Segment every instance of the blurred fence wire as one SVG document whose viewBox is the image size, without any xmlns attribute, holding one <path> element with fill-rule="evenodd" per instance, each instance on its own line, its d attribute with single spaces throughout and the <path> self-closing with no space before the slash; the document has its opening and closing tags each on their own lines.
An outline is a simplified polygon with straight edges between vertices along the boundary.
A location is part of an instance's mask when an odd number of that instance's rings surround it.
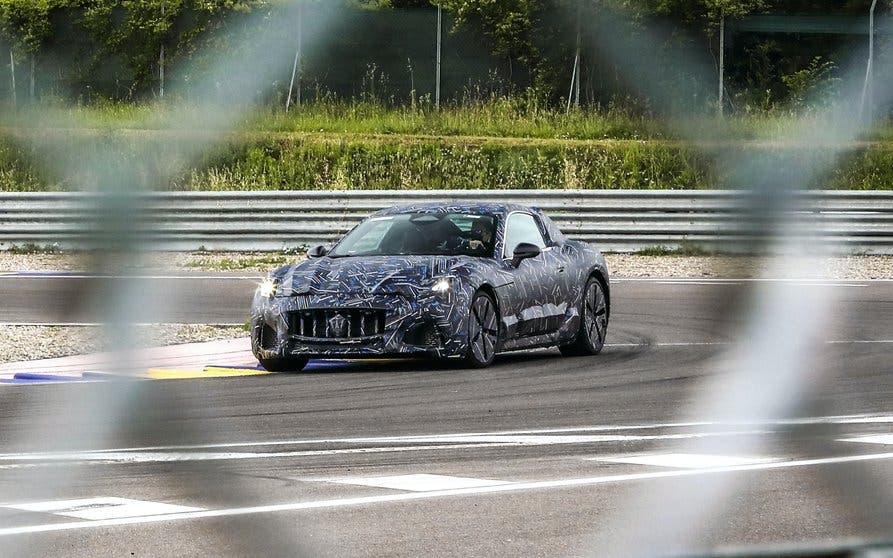
<svg viewBox="0 0 893 558">
<path fill-rule="evenodd" d="M 832 292 L 817 286 L 795 287 L 780 281 L 757 284 L 746 299 L 746 320 L 738 333 L 741 343 L 715 363 L 716 373 L 706 384 L 696 405 L 681 412 L 690 417 L 722 423 L 758 423 L 789 418 L 810 403 L 828 371 L 820 356 L 826 353 L 820 341 L 833 324 L 838 311 Z M 602 526 L 594 539 L 595 556 L 649 556 L 687 553 L 706 545 L 706 537 L 741 485 L 741 475 L 718 475 L 695 482 L 668 483 L 641 494 L 621 510 L 608 526 Z M 792 208 L 798 192 L 809 188 L 834 165 L 833 157 L 819 161 L 804 158 L 793 162 L 795 169 L 782 169 L 767 158 L 750 154 L 725 159 L 718 163 L 732 170 L 729 188 L 760 193 L 748 209 L 750 217 L 768 217 L 766 224 L 768 253 L 784 256 L 772 259 L 764 275 L 768 277 L 821 279 L 821 261 L 828 253 L 819 241 L 824 225 L 815 222 L 811 235 L 799 234 L 790 214 L 778 208 Z M 844 146 L 856 139 L 866 124 L 859 116 L 859 94 L 863 86 L 864 58 L 860 57 L 847 63 L 840 102 L 824 110 L 817 121 L 793 126 L 776 141 Z M 647 41 L 631 41 L 632 29 L 623 19 L 606 15 L 614 32 L 597 36 L 597 48 L 618 63 L 634 66 L 642 73 L 659 72 L 647 46 L 665 42 L 660 34 Z M 705 437 L 686 444 L 683 451 L 694 454 L 730 453 L 742 455 L 759 455 L 766 449 L 764 436 L 743 436 L 730 446 Z M 850 477 L 835 477 L 830 473 L 833 483 L 845 490 L 859 489 L 860 498 L 875 503 L 873 508 L 893 513 L 893 500 L 886 483 L 855 484 Z M 709 72 L 709 61 L 679 54 L 679 64 L 689 66 L 688 73 Z M 647 89 L 649 81 L 643 81 L 644 92 L 658 99 L 661 91 Z M 877 87 L 888 97 L 877 101 L 890 103 L 891 87 Z M 717 122 L 717 136 L 724 134 L 722 121 Z M 682 126 L 676 131 L 683 136 L 691 133 Z"/>
<path fill-rule="evenodd" d="M 808 402 L 811 390 L 820 386 L 824 370 L 818 357 L 824 352 L 817 341 L 836 313 L 833 297 L 819 286 L 793 286 L 780 281 L 756 285 L 748 300 L 746 322 L 740 333 L 741 344 L 715 363 L 717 373 L 703 388 L 703 397 L 694 408 L 679 411 L 700 421 L 760 423 L 792 416 Z M 181 126 L 204 130 L 232 128 L 294 65 L 293 45 L 284 48 L 281 39 L 299 24 L 295 3 L 282 6 L 273 19 L 264 17 L 231 31 L 230 40 L 245 48 L 216 59 L 213 50 L 205 53 L 200 80 L 185 66 L 173 71 L 166 84 L 167 98 L 190 98 L 189 107 L 173 105 Z M 157 247 L 149 231 L 137 227 L 145 210 L 145 196 L 169 178 L 145 173 L 141 161 L 146 152 L 122 159 L 114 154 L 110 139 L 107 150 L 93 142 L 89 150 L 62 157 L 42 153 L 53 172 L 81 190 L 94 193 L 96 222 L 90 223 L 96 275 L 128 273 L 141 256 Z M 691 552 L 704 543 L 699 537 L 734 494 L 740 478 L 732 474 L 694 483 L 668 484 L 661 489 L 638 494 L 642 498 L 624 507 L 581 552 L 601 556 L 636 556 Z M 796 169 L 780 169 L 774 160 L 742 155 L 719 162 L 732 169 L 730 188 L 758 194 L 745 199 L 742 219 L 759 220 L 767 234 L 759 247 L 773 255 L 798 255 L 810 258 L 773 258 L 768 274 L 777 278 L 820 279 L 818 261 L 827 254 L 821 222 L 807 235 L 791 218 L 798 192 L 810 188 L 834 163 L 833 159 L 798 161 Z M 136 384 L 70 397 L 64 415 L 34 426 L 28 433 L 50 450 L 61 446 L 104 447 L 131 431 L 149 429 L 162 420 L 152 409 L 160 403 Z M 600 13 L 599 33 L 584 37 L 590 49 L 619 67 L 636 69 L 630 84 L 669 108 L 677 102 L 672 92 L 647 77 L 667 71 L 649 48 L 666 43 L 670 30 L 632 28 L 622 14 Z M 146 366 L 125 349 L 134 345 L 133 324 L 146 322 L 148 286 L 135 277 L 92 295 L 103 309 L 110 345 L 121 348 L 105 366 L 126 371 Z M 820 115 L 821 126 L 792 127 L 779 141 L 801 141 L 843 146 L 854 139 L 865 124 L 856 116 L 865 60 L 849 64 L 844 80 L 844 100 Z M 279 555 L 314 554 L 293 524 L 283 519 L 236 519 L 224 529 L 208 529 L 205 533 L 233 554 L 248 555 L 253 549 L 239 547 L 239 530 L 263 531 Z M 309 60 L 314 52 L 338 47 L 344 23 L 333 10 L 328 19 L 316 19 L 302 40 Z M 688 50 L 674 54 L 675 69 L 689 75 L 713 76 L 712 61 Z M 45 493 L 76 482 L 79 469 L 71 468 L 49 478 L 35 471 L 23 481 Z M 226 481 L 191 488 L 213 492 L 222 501 L 240 501 L 248 490 L 235 474 Z M 188 162 L 220 140 L 211 133 L 184 146 L 181 159 Z M 763 441 L 758 437 L 739 436 L 731 451 L 759 455 Z M 58 429 L 60 419 L 74 424 L 86 420 L 106 426 L 80 435 Z M 861 495 L 879 501 L 892 514 L 886 485 L 870 491 L 866 484 Z M 716 449 L 711 437 L 704 437 L 687 448 L 694 453 L 711 453 Z M 886 84 L 876 87 L 879 104 L 889 103 L 893 88 Z M 205 432 L 181 432 L 182 441 L 208 442 Z M 225 463 L 203 463 L 205 474 L 210 467 L 225 471 Z M 225 89 L 226 105 L 201 100 L 218 98 Z M 5 548 L 8 555 L 23 555 L 25 548 Z M 691 132 L 682 123 L 675 132 L 685 137 Z M 173 484 L 184 482 L 184 477 L 172 475 L 166 480 Z M 716 121 L 716 136 L 723 136 L 723 122 Z M 444 75 L 454 74 L 447 59 L 444 63 Z"/>
</svg>

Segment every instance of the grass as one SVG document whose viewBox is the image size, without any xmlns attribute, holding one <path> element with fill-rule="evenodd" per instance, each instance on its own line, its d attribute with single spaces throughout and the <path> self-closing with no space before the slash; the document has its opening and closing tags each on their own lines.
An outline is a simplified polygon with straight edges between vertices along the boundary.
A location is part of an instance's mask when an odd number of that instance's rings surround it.
<svg viewBox="0 0 893 558">
<path fill-rule="evenodd" d="M 21 245 L 13 245 L 8 249 L 8 253 L 15 255 L 53 254 L 60 254 L 64 252 L 59 246 L 50 244 L 42 246 L 32 243 L 28 243 Z"/>
<path fill-rule="evenodd" d="M 641 256 L 664 257 L 670 256 L 673 257 L 705 257 L 715 255 L 714 253 L 698 245 L 689 243 L 684 243 L 679 246 L 674 248 L 663 246 L 657 246 L 649 247 L 636 251 L 634 255 Z"/>
<path fill-rule="evenodd" d="M 720 121 L 711 115 L 698 114 L 666 119 L 647 115 L 615 106 L 591 106 L 567 111 L 562 107 L 550 106 L 522 95 L 444 105 L 439 111 L 426 102 L 412 106 L 393 106 L 383 102 L 322 99 L 285 112 L 282 108 L 269 106 L 251 109 L 229 106 L 173 106 L 162 103 L 131 104 L 110 102 L 93 105 L 58 105 L 48 104 L 4 110 L 0 116 L 0 128 L 51 128 L 107 130 L 195 130 L 368 135 L 427 136 L 592 140 L 613 139 L 630 140 L 681 139 L 751 141 L 769 141 L 782 137 L 793 129 L 821 131 L 826 124 L 814 115 L 797 115 L 786 112 L 733 116 Z M 862 135 L 861 141 L 893 141 L 893 126 L 885 120 Z M 232 113 L 244 115 L 237 118 L 208 118 Z"/>
<path fill-rule="evenodd" d="M 803 157 L 822 162 L 837 153 L 828 146 L 774 144 L 774 139 L 795 124 L 793 117 L 781 115 L 729 119 L 721 142 L 716 119 L 686 120 L 687 137 L 699 137 L 698 145 L 679 141 L 666 131 L 683 129 L 682 122 L 662 122 L 615 108 L 571 110 L 543 107 L 526 98 L 506 98 L 435 110 L 427 105 L 391 109 L 379 103 L 326 101 L 310 104 L 288 113 L 264 108 L 222 130 L 212 130 L 194 109 L 176 113 L 164 105 L 109 104 L 94 106 L 26 108 L 4 114 L 0 123 L 0 191 L 48 191 L 117 188 L 122 175 L 143 188 L 171 190 L 446 189 L 703 189 L 745 184 L 748 178 L 733 176 L 723 162 L 754 155 L 780 168 L 799 168 Z M 877 142 L 848 145 L 834 170 L 816 181 L 814 187 L 840 189 L 893 189 L 893 129 L 883 126 L 864 136 Z"/>
<path fill-rule="evenodd" d="M 295 261 L 295 256 L 291 255 L 271 255 L 227 257 L 219 258 L 198 258 L 187 263 L 189 267 L 205 270 L 222 271 L 238 271 L 258 268 L 271 270 Z"/>
</svg>

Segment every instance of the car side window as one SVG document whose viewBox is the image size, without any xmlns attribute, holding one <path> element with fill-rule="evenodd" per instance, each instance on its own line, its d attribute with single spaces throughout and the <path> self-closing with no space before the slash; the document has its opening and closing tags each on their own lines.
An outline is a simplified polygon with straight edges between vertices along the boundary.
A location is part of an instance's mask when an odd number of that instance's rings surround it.
<svg viewBox="0 0 893 558">
<path fill-rule="evenodd" d="M 517 245 L 523 243 L 529 243 L 537 246 L 541 249 L 545 248 L 546 244 L 539 226 L 535 219 L 532 215 L 524 213 L 514 213 L 508 216 L 506 224 L 504 255 L 507 258 L 512 256 Z"/>
</svg>

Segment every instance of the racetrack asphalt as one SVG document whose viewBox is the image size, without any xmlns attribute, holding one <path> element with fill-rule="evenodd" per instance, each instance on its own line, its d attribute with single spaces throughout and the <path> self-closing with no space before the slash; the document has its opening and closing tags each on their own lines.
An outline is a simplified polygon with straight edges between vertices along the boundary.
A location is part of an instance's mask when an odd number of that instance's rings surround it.
<svg viewBox="0 0 893 558">
<path fill-rule="evenodd" d="M 471 370 L 416 361 L 382 362 L 309 374 L 132 383 L 66 384 L 0 388 L 0 548 L 9 556 L 520 556 L 603 555 L 617 549 L 623 529 L 637 527 L 642 539 L 659 530 L 668 510 L 686 518 L 686 505 L 706 506 L 694 495 L 717 479 L 736 479 L 733 489 L 691 527 L 690 548 L 886 537 L 893 531 L 889 491 L 893 462 L 893 282 L 839 282 L 821 287 L 837 300 L 838 312 L 830 317 L 804 401 L 789 411 L 804 420 L 765 424 L 706 424 L 691 414 L 738 340 L 755 281 L 630 280 L 614 282 L 609 344 L 599 357 L 568 359 L 551 350 L 502 355 L 492 369 Z M 153 291 L 177 298 L 177 304 L 160 306 L 157 321 L 243 323 L 253 287 L 253 279 L 208 277 L 145 279 Z M 89 292 L 101 296 L 102 287 L 78 278 L 0 278 L 0 322 L 95 321 L 70 301 Z"/>
</svg>

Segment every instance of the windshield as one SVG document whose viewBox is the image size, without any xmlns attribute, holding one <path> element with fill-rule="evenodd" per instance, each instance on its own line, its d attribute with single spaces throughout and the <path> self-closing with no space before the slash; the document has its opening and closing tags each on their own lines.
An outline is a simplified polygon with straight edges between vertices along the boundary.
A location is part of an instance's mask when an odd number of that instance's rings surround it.
<svg viewBox="0 0 893 558">
<path fill-rule="evenodd" d="M 494 216 L 457 213 L 409 213 L 396 215 L 369 218 L 352 231 L 328 254 L 332 257 L 387 255 L 425 255 L 489 257 L 493 255 L 495 222 Z"/>
</svg>

